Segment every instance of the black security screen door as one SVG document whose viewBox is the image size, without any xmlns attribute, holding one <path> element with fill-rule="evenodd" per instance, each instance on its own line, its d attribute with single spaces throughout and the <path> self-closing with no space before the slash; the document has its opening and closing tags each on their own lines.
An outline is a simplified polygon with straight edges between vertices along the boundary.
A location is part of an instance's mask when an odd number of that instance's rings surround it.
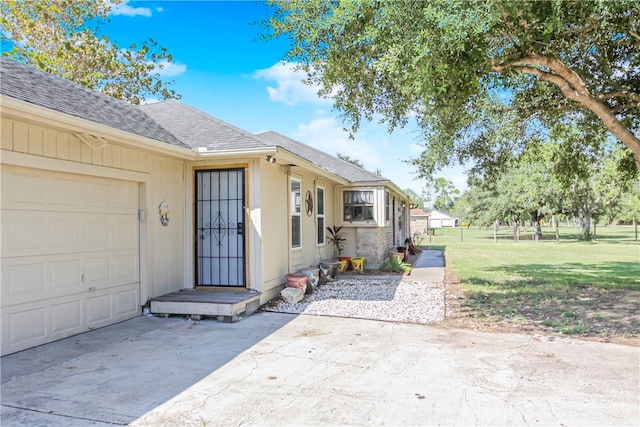
<svg viewBox="0 0 640 427">
<path fill-rule="evenodd" d="M 196 286 L 245 287 L 244 208 L 244 169 L 229 169 L 225 170 L 196 171 Z"/>
</svg>

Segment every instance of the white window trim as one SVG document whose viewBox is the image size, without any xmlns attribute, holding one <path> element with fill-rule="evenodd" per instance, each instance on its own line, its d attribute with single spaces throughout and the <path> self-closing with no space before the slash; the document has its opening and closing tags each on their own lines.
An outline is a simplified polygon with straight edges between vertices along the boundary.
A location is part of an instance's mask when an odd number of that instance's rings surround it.
<svg viewBox="0 0 640 427">
<path fill-rule="evenodd" d="M 321 247 L 326 245 L 326 235 L 324 231 L 327 227 L 326 222 L 326 191 L 324 187 L 318 186 L 315 191 L 316 195 L 316 229 L 318 229 L 318 218 L 323 218 L 323 223 L 324 225 L 322 231 L 322 236 L 317 236 L 316 239 L 317 246 Z M 323 202 L 322 204 L 324 211 L 321 215 L 319 212 L 318 207 L 320 206 L 318 194 L 318 190 L 322 190 Z M 317 241 L 321 239 L 321 242 Z"/>
<path fill-rule="evenodd" d="M 384 189 L 384 218 L 385 224 L 390 222 L 392 217 L 391 213 L 392 207 L 392 198 L 389 190 Z"/>
<path fill-rule="evenodd" d="M 289 192 L 290 198 L 289 202 L 290 208 L 290 219 L 289 224 L 291 235 L 289 243 L 290 249 L 295 250 L 301 250 L 303 241 L 302 232 L 302 180 L 296 178 L 290 177 L 289 188 Z M 299 229 L 300 243 L 297 247 L 293 245 L 293 217 L 299 217 Z M 292 192 L 291 188 L 294 181 L 299 184 L 300 199 L 298 209 L 297 213 L 296 211 L 295 201 L 292 197 Z"/>
<path fill-rule="evenodd" d="M 379 210 L 379 189 L 370 187 L 348 187 L 350 188 L 345 188 L 340 191 L 340 221 L 343 226 L 379 226 L 379 222 L 378 219 L 380 214 Z M 373 193 L 373 218 L 369 220 L 353 220 L 349 221 L 344 219 L 344 192 L 348 192 L 350 191 L 369 191 Z"/>
</svg>

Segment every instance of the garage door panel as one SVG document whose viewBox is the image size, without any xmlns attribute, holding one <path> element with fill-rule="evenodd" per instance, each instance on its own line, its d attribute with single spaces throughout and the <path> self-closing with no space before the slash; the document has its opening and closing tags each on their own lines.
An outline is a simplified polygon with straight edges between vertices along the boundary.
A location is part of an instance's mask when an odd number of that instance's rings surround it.
<svg viewBox="0 0 640 427">
<path fill-rule="evenodd" d="M 89 327 L 93 327 L 97 324 L 108 321 L 112 318 L 111 295 L 109 294 L 104 294 L 102 295 L 97 295 L 87 298 L 86 302 L 87 318 L 87 324 Z"/>
<path fill-rule="evenodd" d="M 70 335 L 83 332 L 83 313 L 82 300 L 80 299 L 51 305 L 51 335 Z"/>
<path fill-rule="evenodd" d="M 50 244 L 49 248 L 58 253 L 62 250 L 73 251 L 77 251 L 81 244 L 81 230 L 78 226 L 80 220 L 80 215 L 76 215 L 60 214 L 49 218 L 50 240 Z"/>
<path fill-rule="evenodd" d="M 85 219 L 83 226 L 83 245 L 90 250 L 93 248 L 99 248 L 106 244 L 108 245 L 110 241 L 109 238 L 109 218 L 105 217 L 94 217 Z"/>
<path fill-rule="evenodd" d="M 2 165 L 1 193 L 2 249 L 0 261 L 2 350 L 3 355 L 134 317 L 140 314 L 138 184 L 133 182 L 36 170 Z"/>
<path fill-rule="evenodd" d="M 133 289 L 126 289 L 119 292 L 113 294 L 115 304 L 114 308 L 116 317 L 125 317 L 133 315 L 139 313 L 139 305 L 137 293 L 137 290 L 132 288 Z"/>
<path fill-rule="evenodd" d="M 100 182 L 88 182 L 84 184 L 83 192 L 83 196 L 84 206 L 90 207 L 105 208 L 109 206 L 109 188 L 108 184 Z"/>
<path fill-rule="evenodd" d="M 81 291 L 82 266 L 81 260 L 76 259 L 53 261 L 50 263 L 51 287 L 53 293 L 71 293 Z"/>
<path fill-rule="evenodd" d="M 139 271 L 137 257 L 130 254 L 122 254 L 120 255 L 116 255 L 112 257 L 112 277 L 110 281 L 121 284 L 138 281 Z"/>
<path fill-rule="evenodd" d="M 96 251 L 130 249 L 133 253 L 138 251 L 138 221 L 137 212 L 128 215 L 112 214 L 52 212 L 47 213 L 45 217 L 41 211 L 2 210 L 3 237 L 2 242 L 2 258 L 12 257 L 31 256 L 66 253 L 79 253 L 91 251 Z"/>
<path fill-rule="evenodd" d="M 119 209 L 125 212 L 129 212 L 133 209 L 137 209 L 138 203 L 138 194 L 137 189 L 123 183 L 121 184 L 115 184 L 111 186 L 109 196 L 110 200 L 109 206 L 115 209 Z"/>
<path fill-rule="evenodd" d="M 34 302 L 29 302 L 2 308 L 2 345 L 1 351 L 3 355 L 26 349 L 31 347 L 67 337 L 93 329 L 135 317 L 140 314 L 139 288 L 137 284 L 131 284 L 101 291 L 87 292 L 81 295 L 75 295 Z"/>
<path fill-rule="evenodd" d="M 77 180 L 73 179 L 50 177 L 47 182 L 49 190 L 49 198 L 51 205 L 59 207 L 61 209 L 67 209 L 71 207 L 80 207 L 83 205 L 82 200 L 82 183 Z"/>
<path fill-rule="evenodd" d="M 46 193 L 45 188 L 47 184 L 45 180 L 42 179 L 41 174 L 26 172 L 20 172 L 13 170 L 3 174 L 2 197 L 3 206 L 14 206 L 18 204 L 27 206 L 33 208 L 37 208 L 37 205 L 44 205 L 46 200 Z"/>
<path fill-rule="evenodd" d="M 127 248 L 136 247 L 138 243 L 138 218 L 124 217 L 125 216 L 111 219 L 109 225 L 109 240 L 112 248 Z"/>
<path fill-rule="evenodd" d="M 8 166 L 3 165 L 2 198 L 3 209 L 61 211 L 94 212 L 130 213 L 138 208 L 138 193 L 137 184 L 127 181 L 111 180 L 86 176 L 81 177 L 74 175 L 52 172 L 44 174 L 39 171 Z"/>
<path fill-rule="evenodd" d="M 46 293 L 46 285 L 45 268 L 43 263 L 31 260 L 23 261 L 19 260 L 12 263 L 7 262 L 3 262 L 2 271 L 2 279 L 3 283 L 2 292 L 2 306 L 9 304 L 13 301 L 21 299 L 30 300 L 33 295 L 42 294 Z"/>
<path fill-rule="evenodd" d="M 11 258 L 2 260 L 2 306 L 49 299 L 96 290 L 112 288 L 139 282 L 139 269 L 138 254 L 127 250 L 116 252 L 69 254 Z"/>
<path fill-rule="evenodd" d="M 35 252 L 38 253 L 40 249 L 48 245 L 46 238 L 47 237 L 45 219 L 20 212 L 10 212 L 3 212 L 3 238 L 2 244 L 3 256 L 13 256 Z"/>
<path fill-rule="evenodd" d="M 110 256 L 105 256 L 95 257 L 95 256 L 86 260 L 85 276 L 84 280 L 87 286 L 96 288 L 104 285 L 108 286 L 110 279 Z"/>
<path fill-rule="evenodd" d="M 43 342 L 47 338 L 46 312 L 46 308 L 41 306 L 37 307 L 25 308 L 24 310 L 13 312 L 8 312 L 6 322 L 8 326 L 9 345 L 9 349 L 14 348 L 28 348 Z M 5 346 L 3 341 L 3 351 Z"/>
</svg>

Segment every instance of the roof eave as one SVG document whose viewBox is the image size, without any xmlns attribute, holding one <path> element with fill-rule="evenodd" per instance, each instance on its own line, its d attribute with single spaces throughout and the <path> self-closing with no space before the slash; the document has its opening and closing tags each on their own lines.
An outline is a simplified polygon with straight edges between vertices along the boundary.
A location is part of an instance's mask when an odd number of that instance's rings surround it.
<svg viewBox="0 0 640 427">
<path fill-rule="evenodd" d="M 141 146 L 151 151 L 174 155 L 176 157 L 187 160 L 192 160 L 195 155 L 193 150 L 143 136 L 111 127 L 74 116 L 4 95 L 0 95 L 0 101 L 2 116 L 47 125 L 67 133 L 87 133 L 114 140 L 127 142 L 133 145 Z"/>
<path fill-rule="evenodd" d="M 347 185 L 352 183 L 350 181 L 300 156 L 282 147 L 278 146 L 278 150 L 276 154 L 286 161 L 280 163 L 293 164 L 296 166 L 301 166 L 315 171 L 319 175 L 325 178 L 333 181 L 341 185 Z"/>
<path fill-rule="evenodd" d="M 243 155 L 248 156 L 271 155 L 275 155 L 277 152 L 277 147 L 271 147 L 258 148 L 244 149 L 218 150 L 200 150 L 197 146 L 194 150 L 196 158 L 197 159 L 228 158 L 241 156 Z"/>
</svg>

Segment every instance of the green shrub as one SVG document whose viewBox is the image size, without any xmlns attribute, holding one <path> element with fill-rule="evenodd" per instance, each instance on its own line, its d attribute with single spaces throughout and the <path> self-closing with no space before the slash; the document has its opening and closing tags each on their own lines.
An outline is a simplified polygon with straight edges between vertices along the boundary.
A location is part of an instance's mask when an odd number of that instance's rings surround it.
<svg viewBox="0 0 640 427">
<path fill-rule="evenodd" d="M 398 258 L 393 257 L 393 258 L 388 259 L 383 262 L 380 267 L 381 271 L 389 271 L 397 273 L 403 273 L 411 270 L 411 265 L 403 262 Z"/>
</svg>

